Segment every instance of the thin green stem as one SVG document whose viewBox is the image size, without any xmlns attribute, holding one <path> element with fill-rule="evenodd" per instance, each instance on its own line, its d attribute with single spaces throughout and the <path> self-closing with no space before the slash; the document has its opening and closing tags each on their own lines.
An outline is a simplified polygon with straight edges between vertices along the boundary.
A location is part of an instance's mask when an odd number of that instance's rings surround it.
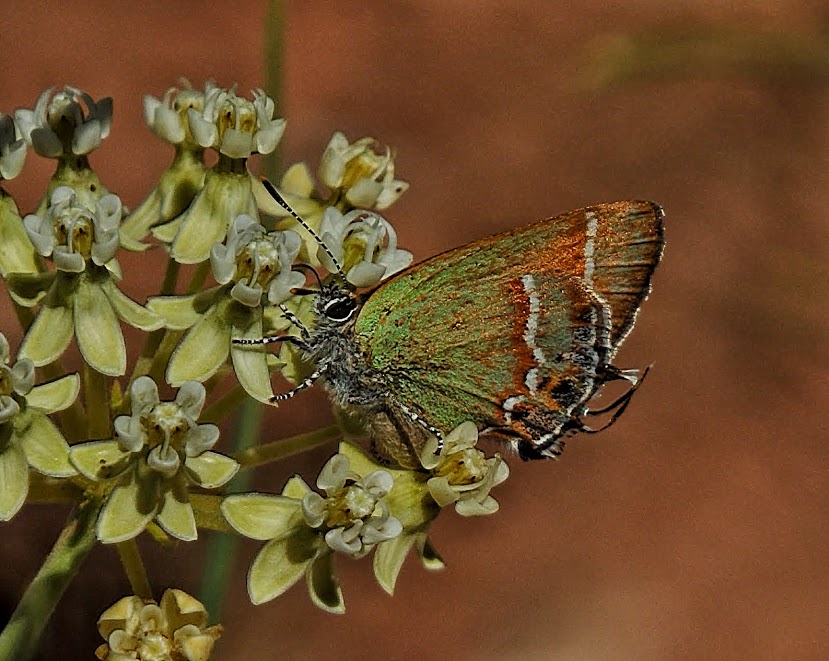
<svg viewBox="0 0 829 661">
<path fill-rule="evenodd" d="M 210 264 L 209 259 L 200 263 L 193 274 L 187 289 L 187 294 L 196 294 L 201 290 L 205 282 L 210 269 Z"/>
<path fill-rule="evenodd" d="M 70 480 L 52 478 L 33 471 L 30 476 L 30 480 L 29 491 L 26 498 L 26 503 L 57 503 L 69 501 L 76 502 L 80 500 L 83 492 L 82 488 Z"/>
<path fill-rule="evenodd" d="M 161 344 L 165 334 L 165 329 L 160 329 L 150 333 L 147 337 L 145 344 L 137 361 L 130 380 L 130 383 L 140 376 L 147 374 L 151 369 L 154 357 L 157 353 L 158 349 Z M 179 263 L 169 257 L 167 264 L 161 288 L 160 295 L 174 295 L 180 267 Z"/>
<path fill-rule="evenodd" d="M 119 558 L 124 568 L 134 594 L 144 599 L 153 599 L 152 591 L 143 562 L 137 547 L 135 538 L 116 545 Z"/>
<path fill-rule="evenodd" d="M 158 383 L 163 380 L 164 374 L 171 355 L 184 331 L 168 329 L 164 331 L 163 338 L 154 356 L 150 368 L 146 373 Z"/>
<path fill-rule="evenodd" d="M 53 612 L 66 589 L 78 571 L 84 559 L 95 544 L 95 523 L 101 504 L 96 501 L 88 501 L 80 506 L 73 514 L 35 577 L 28 587 L 8 623 L 0 635 L 0 659 L 13 659 L 17 661 L 25 661 L 32 658 L 36 652 L 41 637 Z"/>
<path fill-rule="evenodd" d="M 198 528 L 219 532 L 228 533 L 234 533 L 234 529 L 229 524 L 221 513 L 220 506 L 222 500 L 222 496 L 210 494 L 194 494 L 190 493 L 190 501 Z"/>
<path fill-rule="evenodd" d="M 339 425 L 335 424 L 317 430 L 272 442 L 267 444 L 254 446 L 237 453 L 233 456 L 243 468 L 251 468 L 292 456 L 329 442 L 341 436 L 342 432 Z"/>
<path fill-rule="evenodd" d="M 108 384 L 105 376 L 84 362 L 82 372 L 83 391 L 85 395 L 85 407 L 87 412 L 88 438 L 95 439 L 102 439 L 111 436 Z"/>
<path fill-rule="evenodd" d="M 237 537 L 220 533 L 214 533 L 209 538 L 205 568 L 200 597 L 213 623 L 220 621 L 222 609 L 228 590 L 232 574 L 233 563 L 238 547 Z M 258 441 L 261 417 L 261 407 L 257 401 L 247 397 L 241 404 L 237 418 L 234 450 L 239 453 L 251 448 Z M 251 478 L 250 474 L 239 474 L 229 483 L 228 489 L 235 492 L 247 490 Z"/>
<path fill-rule="evenodd" d="M 87 421 L 82 402 L 79 396 L 71 406 L 57 414 L 60 420 L 60 425 L 65 437 L 70 444 L 80 440 L 86 440 L 87 436 Z M 53 381 L 67 374 L 67 371 L 58 360 L 40 368 L 40 374 L 42 379 L 46 381 Z"/>
<path fill-rule="evenodd" d="M 208 422 L 217 424 L 229 416 L 231 412 L 239 408 L 240 404 L 249 396 L 239 384 L 236 384 L 228 391 L 203 411 L 198 420 L 203 423 Z"/>
</svg>

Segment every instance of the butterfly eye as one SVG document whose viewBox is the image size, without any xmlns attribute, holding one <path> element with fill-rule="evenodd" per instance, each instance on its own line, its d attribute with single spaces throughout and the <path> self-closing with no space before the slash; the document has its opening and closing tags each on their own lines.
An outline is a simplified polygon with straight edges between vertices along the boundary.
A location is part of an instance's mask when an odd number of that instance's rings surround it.
<svg viewBox="0 0 829 661">
<path fill-rule="evenodd" d="M 334 299 L 327 303 L 323 309 L 323 314 L 331 320 L 340 322 L 348 320 L 352 315 L 356 309 L 356 300 L 351 297 L 343 297 Z"/>
</svg>

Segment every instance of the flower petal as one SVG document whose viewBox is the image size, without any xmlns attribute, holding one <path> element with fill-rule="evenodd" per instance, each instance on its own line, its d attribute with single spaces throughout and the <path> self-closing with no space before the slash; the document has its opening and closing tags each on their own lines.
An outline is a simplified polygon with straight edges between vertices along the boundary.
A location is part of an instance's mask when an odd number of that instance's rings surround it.
<svg viewBox="0 0 829 661">
<path fill-rule="evenodd" d="M 167 369 L 166 380 L 175 387 L 179 386 L 187 380 L 204 381 L 214 374 L 226 360 L 230 351 L 231 329 L 226 312 L 229 301 L 221 300 L 206 312 L 202 317 L 187 333 L 173 352 Z"/>
<path fill-rule="evenodd" d="M 137 303 L 125 294 L 110 280 L 106 280 L 103 285 L 103 289 L 107 296 L 117 316 L 126 323 L 133 327 L 146 331 L 156 330 L 163 327 L 164 321 L 154 312 Z"/>
<path fill-rule="evenodd" d="M 34 248 L 26 231 L 16 205 L 12 197 L 0 190 L 0 276 L 4 277 L 10 273 L 36 273 L 38 269 L 38 260 Z"/>
<path fill-rule="evenodd" d="M 157 506 L 146 508 L 144 501 L 144 487 L 133 475 L 126 484 L 116 487 L 110 495 L 98 519 L 96 527 L 96 533 L 99 540 L 104 543 L 117 543 L 131 539 L 141 533 L 157 513 Z"/>
<path fill-rule="evenodd" d="M 49 296 L 30 327 L 19 349 L 18 358 L 28 358 L 38 367 L 45 365 L 54 361 L 64 352 L 72 337 L 73 329 L 73 315 L 71 309 L 61 304 L 53 303 L 58 297 Z"/>
<path fill-rule="evenodd" d="M 426 532 L 416 535 L 417 545 L 417 552 L 423 565 L 427 570 L 434 571 L 438 571 L 445 568 L 445 562 L 428 538 Z"/>
<path fill-rule="evenodd" d="M 455 505 L 455 509 L 458 514 L 465 517 L 474 516 L 479 516 L 492 514 L 498 511 L 499 505 L 497 501 L 491 496 L 487 495 L 481 502 L 473 498 L 466 498 L 458 500 Z"/>
<path fill-rule="evenodd" d="M 199 192 L 190 207 L 181 216 L 182 222 L 171 247 L 171 256 L 180 263 L 198 263 L 208 259 L 213 244 L 224 241 L 230 223 L 238 216 L 245 213 L 258 218 L 251 187 L 251 176 L 222 174 L 210 170 L 206 176 L 204 186 Z"/>
<path fill-rule="evenodd" d="M 49 291 L 57 275 L 55 271 L 49 271 L 42 273 L 10 273 L 5 276 L 5 282 L 9 294 L 14 301 L 24 307 L 31 307 L 40 302 Z"/>
<path fill-rule="evenodd" d="M 269 541 L 256 556 L 249 570 L 247 583 L 248 591 L 252 603 L 257 605 L 278 597 L 299 581 L 316 555 L 317 549 L 313 542 L 317 537 L 308 536 L 306 537 L 289 537 Z"/>
<path fill-rule="evenodd" d="M 84 274 L 80 277 L 77 290 L 73 299 L 73 309 L 76 340 L 83 356 L 87 363 L 101 373 L 110 376 L 120 376 L 126 372 L 126 350 L 124 340 L 116 314 L 103 288 Z"/>
<path fill-rule="evenodd" d="M 172 631 L 188 625 L 204 628 L 208 622 L 208 615 L 203 604 L 192 596 L 182 590 L 170 588 L 165 591 L 159 603 Z"/>
<path fill-rule="evenodd" d="M 81 474 L 90 479 L 96 481 L 109 479 L 118 475 L 127 467 L 130 455 L 122 450 L 117 440 L 105 440 L 103 441 L 93 441 L 77 444 L 70 447 L 69 458 L 72 464 Z"/>
<path fill-rule="evenodd" d="M 175 489 L 166 489 L 163 495 L 163 504 L 156 518 L 160 526 L 170 535 L 183 541 L 193 541 L 197 539 L 197 530 L 193 511 L 189 501 L 181 500 Z"/>
<path fill-rule="evenodd" d="M 69 447 L 64 437 L 54 424 L 44 413 L 31 409 L 22 415 L 28 418 L 25 429 L 20 432 L 18 436 L 21 446 L 26 455 L 29 464 L 41 473 L 56 478 L 67 477 L 78 473 L 69 461 Z"/>
<path fill-rule="evenodd" d="M 415 541 L 415 535 L 404 533 L 377 546 L 373 560 L 373 568 L 375 576 L 379 584 L 388 594 L 392 595 L 400 571 L 405 560 Z"/>
<path fill-rule="evenodd" d="M 0 451 L 0 521 L 10 520 L 20 509 L 25 501 L 29 486 L 29 472 L 26 458 L 24 452 L 15 442 L 2 439 L 0 443 L 7 444 L 4 450 Z"/>
<path fill-rule="evenodd" d="M 301 500 L 311 489 L 300 475 L 295 475 L 287 481 L 282 491 L 282 495 L 291 498 Z"/>
<path fill-rule="evenodd" d="M 239 470 L 239 464 L 231 458 L 219 453 L 208 451 L 197 457 L 191 457 L 185 460 L 185 468 L 191 480 L 203 488 L 215 488 L 228 482 Z"/>
<path fill-rule="evenodd" d="M 182 384 L 177 393 L 175 399 L 175 403 L 180 407 L 185 415 L 195 420 L 200 415 L 206 399 L 206 390 L 203 384 L 196 381 L 189 381 Z M 203 432 L 211 437 L 210 445 L 216 442 L 218 435 L 218 428 L 214 431 L 208 432 Z M 199 454 L 194 452 L 193 455 Z"/>
<path fill-rule="evenodd" d="M 194 301 L 198 295 L 187 295 L 183 296 L 160 296 L 148 298 L 146 307 L 161 317 L 165 326 L 170 329 L 181 330 L 189 328 L 201 319 L 201 313 L 194 308 Z"/>
<path fill-rule="evenodd" d="M 26 397 L 27 403 L 32 407 L 50 413 L 64 410 L 73 404 L 77 398 L 80 388 L 80 378 L 76 372 L 45 383 L 34 386 Z"/>
<path fill-rule="evenodd" d="M 256 493 L 229 495 L 221 502 L 221 511 L 230 525 L 240 534 L 253 539 L 262 540 L 278 539 L 292 535 L 295 530 L 304 527 L 304 522 L 299 500 L 283 496 Z"/>
<path fill-rule="evenodd" d="M 285 172 L 282 177 L 280 184 L 280 191 L 293 195 L 306 198 L 310 198 L 314 190 L 314 182 L 309 167 L 303 162 L 298 162 L 291 165 Z"/>
<path fill-rule="evenodd" d="M 310 569 L 307 573 L 307 583 L 310 597 L 315 605 L 328 612 L 335 614 L 341 614 L 345 612 L 345 606 L 341 589 L 334 571 L 333 553 L 323 553 L 312 562 Z"/>
<path fill-rule="evenodd" d="M 460 495 L 457 491 L 451 487 L 446 476 L 437 476 L 429 479 L 427 483 L 430 495 L 433 499 L 440 507 L 444 507 L 453 503 L 459 499 Z"/>
<path fill-rule="evenodd" d="M 235 373 L 240 384 L 250 396 L 262 402 L 268 402 L 274 394 L 267 362 L 268 353 L 264 345 L 232 345 L 230 351 Z M 230 335 L 235 339 L 254 339 L 263 337 L 263 329 L 261 311 L 256 309 L 251 322 L 242 327 L 234 325 Z"/>
</svg>

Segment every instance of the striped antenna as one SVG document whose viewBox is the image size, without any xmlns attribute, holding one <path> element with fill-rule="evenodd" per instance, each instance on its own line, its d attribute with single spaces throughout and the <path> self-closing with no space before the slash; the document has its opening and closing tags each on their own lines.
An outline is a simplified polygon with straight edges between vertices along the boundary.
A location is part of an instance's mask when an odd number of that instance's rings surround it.
<svg viewBox="0 0 829 661">
<path fill-rule="evenodd" d="M 270 181 L 263 177 L 260 179 L 267 191 L 279 205 L 289 213 L 315 240 L 325 252 L 337 270 L 337 274 L 341 280 L 344 286 L 347 286 L 342 267 L 330 249 L 317 234 L 288 204 Z"/>
</svg>

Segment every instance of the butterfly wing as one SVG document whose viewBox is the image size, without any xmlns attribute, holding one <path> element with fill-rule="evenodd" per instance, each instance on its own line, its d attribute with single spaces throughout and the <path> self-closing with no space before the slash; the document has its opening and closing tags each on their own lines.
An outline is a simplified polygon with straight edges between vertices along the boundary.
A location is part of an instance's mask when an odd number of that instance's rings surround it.
<svg viewBox="0 0 829 661">
<path fill-rule="evenodd" d="M 649 291 L 650 279 L 662 249 L 662 213 L 657 205 L 647 202 L 620 202 L 578 210 L 447 252 L 406 270 L 371 293 L 361 310 L 354 329 L 374 368 L 383 374 L 395 399 L 445 432 L 469 418 L 483 427 L 505 427 L 525 438 L 537 438 L 545 431 L 559 432 L 577 407 L 595 392 L 597 374 L 609 361 L 633 323 L 639 306 Z"/>
</svg>

